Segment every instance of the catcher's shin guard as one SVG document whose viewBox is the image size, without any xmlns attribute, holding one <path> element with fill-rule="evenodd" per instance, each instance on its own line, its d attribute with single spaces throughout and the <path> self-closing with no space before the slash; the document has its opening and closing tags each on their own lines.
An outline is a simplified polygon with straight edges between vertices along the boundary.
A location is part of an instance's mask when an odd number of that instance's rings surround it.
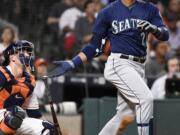
<svg viewBox="0 0 180 135">
<path fill-rule="evenodd" d="M 15 133 L 18 128 L 20 128 L 21 124 L 22 124 L 23 120 L 25 117 L 25 112 L 23 111 L 17 110 L 17 111 L 13 113 L 9 111 L 6 112 L 4 118 L 0 124 L 0 134 L 1 132 L 7 135 L 9 135 L 10 133 L 10 135 Z"/>
</svg>

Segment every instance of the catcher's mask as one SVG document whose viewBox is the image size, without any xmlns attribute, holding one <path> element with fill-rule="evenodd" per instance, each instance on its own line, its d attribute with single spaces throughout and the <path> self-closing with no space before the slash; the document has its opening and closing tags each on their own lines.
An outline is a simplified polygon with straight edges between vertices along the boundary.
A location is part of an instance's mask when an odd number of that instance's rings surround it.
<svg viewBox="0 0 180 135">
<path fill-rule="evenodd" d="M 18 41 L 9 45 L 3 52 L 3 53 L 5 60 L 3 64 L 5 66 L 7 66 L 9 63 L 9 56 L 13 54 L 18 54 L 20 62 L 26 67 L 30 67 L 30 68 L 33 72 L 34 68 L 33 66 L 34 56 L 34 47 L 33 43 L 30 42 L 25 40 L 21 40 L 19 41 Z M 28 53 L 28 56 L 26 56 L 24 52 Z"/>
</svg>

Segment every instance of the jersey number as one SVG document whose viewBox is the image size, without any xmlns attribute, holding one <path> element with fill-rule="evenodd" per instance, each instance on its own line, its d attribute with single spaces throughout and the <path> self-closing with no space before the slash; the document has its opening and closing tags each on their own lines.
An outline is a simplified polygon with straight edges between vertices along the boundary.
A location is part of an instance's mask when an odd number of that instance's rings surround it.
<svg viewBox="0 0 180 135">
<path fill-rule="evenodd" d="M 147 33 L 143 32 L 141 34 L 142 41 L 142 45 L 145 46 L 146 46 L 146 34 Z"/>
</svg>

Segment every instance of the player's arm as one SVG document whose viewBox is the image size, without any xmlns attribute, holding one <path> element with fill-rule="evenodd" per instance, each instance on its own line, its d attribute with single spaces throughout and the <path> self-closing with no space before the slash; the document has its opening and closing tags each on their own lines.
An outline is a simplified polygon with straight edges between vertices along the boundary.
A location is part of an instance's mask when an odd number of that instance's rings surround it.
<svg viewBox="0 0 180 135">
<path fill-rule="evenodd" d="M 73 64 L 76 66 L 86 62 L 90 60 L 96 55 L 98 55 L 96 54 L 101 52 L 100 48 L 101 50 L 101 41 L 103 38 L 103 36 L 97 34 L 93 34 L 93 36 L 90 43 L 88 44 L 83 48 L 82 49 L 80 53 L 72 59 Z"/>
<path fill-rule="evenodd" d="M 167 41 L 169 38 L 169 33 L 166 27 L 163 22 L 162 18 L 158 9 L 158 8 L 153 5 L 152 4 L 150 10 L 151 14 L 148 16 L 150 16 L 149 21 L 150 22 L 146 21 L 143 20 L 139 22 L 138 23 L 137 27 L 141 29 L 143 31 L 149 32 L 153 34 L 157 39 L 163 41 Z"/>
<path fill-rule="evenodd" d="M 55 61 L 54 63 L 58 65 L 58 67 L 54 69 L 54 70 L 47 74 L 48 77 L 56 77 L 62 75 L 66 72 L 70 70 L 71 70 L 79 65 L 80 65 L 92 59 L 97 53 L 102 52 L 100 51 L 96 51 L 99 50 L 103 47 L 101 47 L 101 42 L 103 38 L 107 36 L 107 33 L 110 25 L 109 25 L 107 17 L 108 13 L 106 9 L 104 9 L 99 12 L 101 13 L 99 13 L 94 26 L 93 29 L 93 35 L 90 43 L 85 46 L 85 47 L 81 49 L 80 53 L 73 58 L 72 60 L 68 61 Z"/>
<path fill-rule="evenodd" d="M 151 19 L 149 20 L 151 20 L 150 23 L 155 26 L 156 26 L 155 29 L 155 31 L 153 33 L 157 39 L 164 41 L 167 41 L 169 38 L 169 33 L 166 27 L 163 22 L 162 18 L 160 14 L 160 12 L 157 7 L 153 6 L 152 11 Z"/>
<path fill-rule="evenodd" d="M 94 34 L 93 38 L 92 39 L 91 43 L 88 44 L 81 50 L 79 54 L 75 56 L 72 60 L 66 61 L 54 61 L 54 64 L 58 65 L 56 66 L 58 67 L 54 69 L 54 70 L 47 74 L 48 77 L 55 77 L 60 76 L 67 72 L 68 71 L 69 71 L 80 65 L 83 65 L 81 64 L 85 63 L 90 60 L 97 54 L 97 50 L 98 50 L 102 47 L 98 47 L 101 46 L 101 43 L 100 43 L 102 39 L 102 37 L 98 35 Z"/>
<path fill-rule="evenodd" d="M 73 64 L 76 66 L 86 62 L 87 61 L 92 59 L 93 57 L 98 54 L 97 54 L 102 52 L 101 48 L 102 50 L 102 43 L 101 43 L 103 38 L 105 38 L 107 36 L 108 30 L 110 26 L 107 18 L 109 18 L 111 17 L 108 17 L 108 13 L 109 13 L 107 8 L 104 9 L 102 9 L 99 13 L 94 26 L 93 27 L 93 33 L 92 38 L 89 44 L 88 44 L 83 48 L 82 49 L 80 53 L 72 59 Z"/>
</svg>

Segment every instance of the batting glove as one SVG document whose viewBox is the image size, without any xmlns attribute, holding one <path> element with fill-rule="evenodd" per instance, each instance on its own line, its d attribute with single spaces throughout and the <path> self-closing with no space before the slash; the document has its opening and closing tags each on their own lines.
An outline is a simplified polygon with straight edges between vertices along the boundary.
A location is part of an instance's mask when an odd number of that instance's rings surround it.
<svg viewBox="0 0 180 135">
<path fill-rule="evenodd" d="M 73 69 L 74 67 L 75 69 L 75 66 L 73 62 L 71 61 L 55 61 L 53 62 L 56 66 L 57 64 L 57 66 L 54 70 L 47 74 L 47 77 L 51 78 L 56 77 L 63 75 L 67 72 Z"/>
<path fill-rule="evenodd" d="M 152 24 L 147 21 L 143 20 L 139 21 L 137 24 L 137 28 L 141 31 L 146 32 L 150 33 L 149 32 L 153 33 L 157 33 L 156 32 L 158 29 L 158 27 Z"/>
</svg>

